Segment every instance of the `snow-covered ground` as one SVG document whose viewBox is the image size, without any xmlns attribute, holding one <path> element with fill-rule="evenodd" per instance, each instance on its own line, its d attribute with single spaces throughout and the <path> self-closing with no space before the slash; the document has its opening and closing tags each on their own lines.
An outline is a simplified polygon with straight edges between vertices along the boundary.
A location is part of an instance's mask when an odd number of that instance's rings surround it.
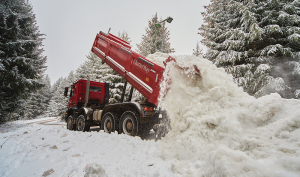
<svg viewBox="0 0 300 177">
<path fill-rule="evenodd" d="M 143 140 L 138 137 L 132 137 L 122 134 L 113 133 L 109 134 L 97 130 L 89 132 L 68 131 L 63 125 L 55 125 L 55 123 L 39 124 L 39 122 L 35 123 L 31 121 L 16 121 L 18 122 L 8 123 L 0 126 L 0 177 L 32 177 L 36 176 L 71 177 L 96 176 L 129 176 L 174 176 L 172 169 L 171 163 L 160 158 L 160 154 L 159 150 L 160 142 L 152 140 Z M 50 118 L 40 119 L 40 122 L 46 122 Z"/>
<path fill-rule="evenodd" d="M 138 137 L 132 137 L 117 133 L 107 134 L 102 131 L 81 132 L 69 131 L 62 125 L 52 125 L 38 124 L 26 121 L 19 121 L 5 124 L 0 126 L 0 176 L 113 176 L 202 176 L 288 176 L 292 177 L 300 175 L 300 100 L 284 99 L 277 94 L 268 95 L 257 99 L 245 93 L 233 83 L 231 76 L 226 74 L 224 70 L 216 67 L 209 61 L 191 56 L 179 57 L 175 56 L 180 67 L 197 65 L 201 73 L 201 77 L 197 77 L 181 71 L 176 67 L 172 67 L 171 63 L 167 65 L 164 77 L 168 83 L 162 83 L 162 94 L 167 89 L 167 93 L 161 101 L 160 105 L 166 109 L 171 119 L 171 125 L 172 129 L 167 136 L 156 142 L 152 139 L 143 140 Z M 163 55 L 157 55 L 155 59 L 160 60 Z"/>
</svg>

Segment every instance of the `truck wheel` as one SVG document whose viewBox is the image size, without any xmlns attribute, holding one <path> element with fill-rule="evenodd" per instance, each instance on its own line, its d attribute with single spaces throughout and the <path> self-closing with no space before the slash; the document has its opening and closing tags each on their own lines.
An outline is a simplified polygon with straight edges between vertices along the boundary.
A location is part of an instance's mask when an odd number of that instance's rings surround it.
<svg viewBox="0 0 300 177">
<path fill-rule="evenodd" d="M 75 127 L 73 123 L 73 117 L 71 116 L 69 116 L 67 120 L 67 129 L 70 130 L 74 130 L 74 126 Z"/>
<path fill-rule="evenodd" d="M 121 124 L 120 128 L 124 134 L 130 135 L 131 136 L 135 136 L 137 133 L 137 123 L 136 118 L 133 112 L 125 112 L 121 117 Z"/>
<path fill-rule="evenodd" d="M 84 131 L 82 132 L 89 131 L 90 130 L 90 126 L 86 125 L 86 123 L 84 115 L 80 115 L 77 120 L 77 130 L 80 131 Z"/>
<path fill-rule="evenodd" d="M 101 122 L 101 129 L 105 131 L 103 132 L 110 133 L 115 131 L 114 123 L 114 119 L 112 114 L 108 112 L 109 113 L 106 113 L 103 117 L 102 121 Z"/>
</svg>

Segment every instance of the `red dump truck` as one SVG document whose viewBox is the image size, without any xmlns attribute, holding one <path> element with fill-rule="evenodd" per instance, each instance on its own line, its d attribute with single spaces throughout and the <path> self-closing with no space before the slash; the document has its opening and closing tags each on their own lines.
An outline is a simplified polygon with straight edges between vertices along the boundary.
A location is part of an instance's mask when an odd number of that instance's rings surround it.
<svg viewBox="0 0 300 177">
<path fill-rule="evenodd" d="M 72 85 L 70 92 L 70 97 L 65 119 L 67 123 L 67 128 L 71 130 L 88 131 L 91 126 L 100 126 L 101 129 L 108 133 L 116 131 L 119 133 L 124 133 L 132 136 L 139 135 L 145 135 L 153 128 L 158 136 L 165 133 L 164 126 L 160 126 L 161 121 L 167 116 L 157 108 L 160 89 L 160 84 L 163 78 L 164 67 L 161 66 L 149 60 L 144 56 L 132 51 L 128 43 L 117 37 L 109 33 L 100 32 L 96 37 L 91 51 L 96 54 L 102 61 L 108 65 L 121 76 L 126 80 L 121 100 L 121 103 L 109 104 L 109 83 L 102 83 L 85 80 L 79 80 Z M 131 102 L 133 88 L 139 91 L 145 98 L 141 103 Z M 132 85 L 128 101 L 124 103 L 124 98 L 127 82 Z M 164 62 L 165 66 L 170 61 L 175 60 L 171 56 Z M 195 66 L 194 71 L 199 74 L 199 71 Z M 65 91 L 65 97 L 68 93 L 68 87 Z"/>
</svg>

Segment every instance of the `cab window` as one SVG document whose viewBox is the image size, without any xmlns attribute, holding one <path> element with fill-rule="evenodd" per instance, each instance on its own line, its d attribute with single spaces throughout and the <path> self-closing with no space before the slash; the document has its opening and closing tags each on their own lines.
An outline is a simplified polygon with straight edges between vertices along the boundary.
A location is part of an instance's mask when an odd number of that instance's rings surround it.
<svg viewBox="0 0 300 177">
<path fill-rule="evenodd" d="M 90 91 L 97 92 L 101 92 L 101 87 L 91 86 L 90 87 Z"/>
<path fill-rule="evenodd" d="M 72 86 L 71 89 L 70 94 L 70 96 L 71 98 L 74 94 L 75 90 L 75 86 Z"/>
</svg>

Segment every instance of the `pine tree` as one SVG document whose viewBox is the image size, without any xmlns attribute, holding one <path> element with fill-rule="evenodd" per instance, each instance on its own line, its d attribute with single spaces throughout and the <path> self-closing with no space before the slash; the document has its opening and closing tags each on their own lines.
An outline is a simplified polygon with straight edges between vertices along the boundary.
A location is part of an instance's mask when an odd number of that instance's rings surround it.
<svg viewBox="0 0 300 177">
<path fill-rule="evenodd" d="M 20 107 L 20 103 L 28 97 L 33 92 L 34 92 L 43 86 L 38 80 L 42 75 L 45 69 L 46 57 L 42 56 L 42 35 L 38 30 L 32 8 L 30 5 L 24 3 L 24 0 L 2 0 L 0 3 L 0 86 L 0 121 L 4 121 L 7 120 L 7 115 L 10 115 Z"/>
<path fill-rule="evenodd" d="M 87 60 L 81 65 L 77 69 L 75 75 L 76 80 L 81 79 L 87 79 L 88 75 L 90 78 L 90 80 L 97 81 L 98 81 L 98 71 L 101 65 L 102 65 L 101 60 L 101 59 L 97 57 L 94 53 L 90 52 L 89 55 L 85 56 L 87 57 Z"/>
<path fill-rule="evenodd" d="M 91 64 L 87 61 L 86 61 L 78 67 L 75 72 L 75 77 L 78 79 L 87 79 L 87 77 L 90 73 L 89 66 L 87 66 Z"/>
<path fill-rule="evenodd" d="M 52 90 L 53 94 L 52 98 L 51 98 L 46 112 L 46 116 L 55 117 L 59 116 L 63 116 L 67 110 L 68 102 L 69 97 L 65 97 L 64 94 L 65 87 L 67 87 L 69 86 L 66 78 L 59 78 L 53 85 Z"/>
<path fill-rule="evenodd" d="M 203 55 L 203 51 L 202 53 L 203 49 L 200 48 L 198 40 L 197 42 L 196 49 L 193 49 L 193 55 L 198 56 Z"/>
<path fill-rule="evenodd" d="M 28 109 L 26 112 L 26 119 L 33 119 L 44 114 L 47 109 L 48 105 L 49 105 L 50 97 L 51 96 L 50 93 L 51 86 L 50 79 L 48 75 L 46 75 L 41 82 L 42 84 L 43 82 L 44 86 L 36 92 L 31 94 L 30 98 L 27 100 L 28 104 L 28 105 L 25 106 L 29 108 Z"/>
<path fill-rule="evenodd" d="M 48 74 L 38 81 L 44 85 L 44 86 L 35 92 L 31 93 L 27 100 L 22 100 L 20 108 L 15 111 L 12 116 L 12 119 L 16 120 L 25 119 L 33 119 L 43 115 L 47 109 L 51 96 L 50 91 L 51 87 L 51 83 Z"/>
<path fill-rule="evenodd" d="M 200 29 L 200 33 L 204 38 L 202 41 L 209 49 L 205 57 L 213 61 L 218 67 L 224 67 L 226 71 L 234 76 L 236 83 L 251 95 L 260 96 L 274 92 L 278 92 L 285 98 L 297 97 L 299 86 L 300 73 L 298 69 L 299 64 L 300 38 L 299 2 L 290 0 L 282 1 L 277 0 L 265 1 L 267 0 L 260 1 L 256 0 L 252 1 L 226 0 L 220 1 L 213 1 L 210 5 L 206 7 L 206 12 L 203 13 L 205 22 Z"/>
<path fill-rule="evenodd" d="M 140 44 L 137 44 L 138 52 L 143 55 L 146 56 L 153 53 L 161 51 L 162 43 L 162 42 L 163 26 L 164 26 L 164 36 L 163 49 L 163 53 L 171 53 L 175 52 L 174 48 L 171 48 L 171 45 L 169 41 L 170 38 L 169 37 L 170 33 L 167 27 L 162 24 L 162 27 L 158 27 L 154 25 L 159 22 L 158 20 L 157 13 L 148 23 L 148 28 L 146 28 L 146 34 L 142 36 L 142 40 Z"/>
<path fill-rule="evenodd" d="M 67 86 L 65 87 L 70 86 L 76 81 L 77 81 L 76 74 L 73 72 L 75 71 L 71 71 L 66 79 L 66 84 Z"/>
<path fill-rule="evenodd" d="M 129 43 L 131 43 L 131 40 L 127 32 L 124 30 L 121 34 L 120 30 L 118 33 L 118 37 L 123 40 Z"/>
<path fill-rule="evenodd" d="M 44 97 L 43 98 L 41 102 L 41 107 L 40 105 L 42 112 L 37 116 L 44 115 L 48 107 L 50 100 L 52 96 L 51 91 L 51 83 L 50 78 L 47 74 L 46 77 L 45 75 L 42 82 L 44 85 L 40 91 L 39 90 L 40 94 Z"/>
</svg>

